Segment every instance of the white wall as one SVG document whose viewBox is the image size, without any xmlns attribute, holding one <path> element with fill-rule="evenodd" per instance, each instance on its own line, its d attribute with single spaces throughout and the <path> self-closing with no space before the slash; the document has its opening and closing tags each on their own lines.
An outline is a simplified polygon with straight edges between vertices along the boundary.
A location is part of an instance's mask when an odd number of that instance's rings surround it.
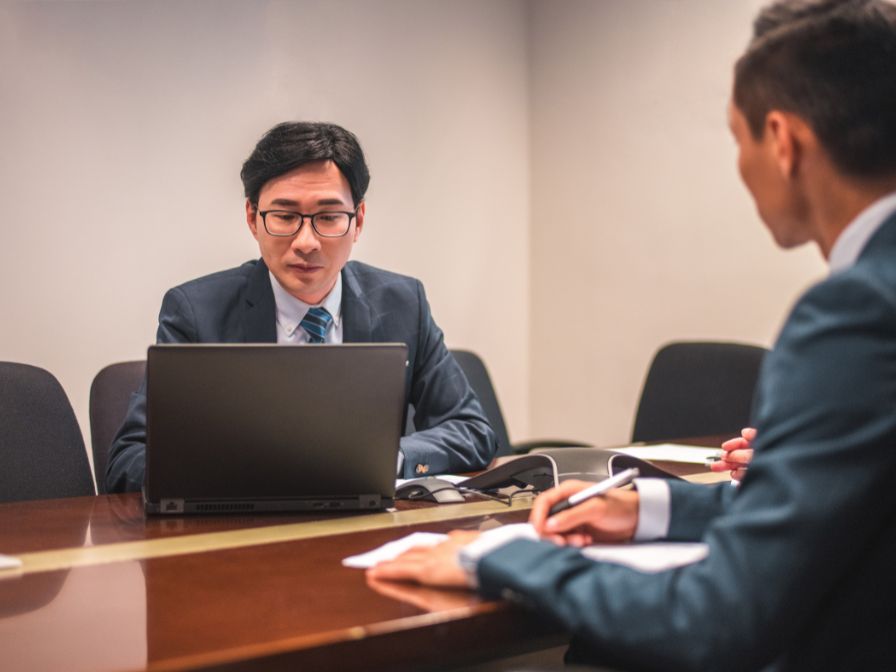
<svg viewBox="0 0 896 672">
<path fill-rule="evenodd" d="M 0 182 L 4 219 L 0 227 L 0 358 L 30 362 L 50 369 L 62 380 L 87 434 L 87 393 L 92 376 L 106 363 L 145 356 L 164 289 L 192 277 L 237 264 L 257 254 L 243 221 L 239 167 L 262 132 L 281 119 L 321 119 L 343 124 L 360 136 L 372 169 L 368 225 L 354 257 L 423 279 L 450 346 L 477 349 L 490 364 L 514 438 L 557 434 L 608 444 L 627 440 L 645 366 L 661 342 L 684 338 L 739 339 L 769 344 L 795 294 L 824 269 L 813 249 L 781 255 L 761 226 L 734 169 L 734 147 L 724 123 L 732 62 L 746 42 L 757 1 L 677 0 L 354 0 L 123 2 L 0 2 Z"/>
<path fill-rule="evenodd" d="M 746 44 L 758 2 L 720 2 L 716 0 L 567 0 L 555 2 L 532 1 L 530 38 L 532 163 L 530 417 L 534 434 L 587 439 L 605 445 L 628 441 L 644 374 L 655 349 L 668 340 L 693 339 L 741 340 L 770 345 L 789 304 L 809 281 L 824 272 L 814 248 L 783 254 L 774 247 L 736 173 L 734 144 L 727 130 L 725 113 L 733 63 Z"/>
<path fill-rule="evenodd" d="M 0 4 L 0 185 L 5 220 L 0 225 L 0 313 L 3 317 L 0 359 L 24 361 L 48 368 L 60 378 L 88 434 L 87 398 L 91 378 L 106 363 L 143 357 L 154 337 L 158 308 L 165 289 L 195 276 L 239 264 L 258 253 L 244 223 L 239 168 L 261 134 L 282 119 L 327 119 L 352 129 L 362 141 L 372 173 L 367 224 L 354 258 L 422 278 L 449 345 L 481 351 L 501 383 L 504 408 L 515 428 L 528 426 L 528 143 L 526 5 L 515 1 L 344 0 L 307 2 L 27 2 Z"/>
</svg>

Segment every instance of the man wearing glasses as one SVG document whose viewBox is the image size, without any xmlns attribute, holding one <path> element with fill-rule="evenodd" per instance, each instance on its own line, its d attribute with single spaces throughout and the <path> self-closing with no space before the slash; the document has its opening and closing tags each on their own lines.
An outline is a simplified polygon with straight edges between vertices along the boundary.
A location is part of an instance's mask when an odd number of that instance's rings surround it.
<svg viewBox="0 0 896 672">
<path fill-rule="evenodd" d="M 416 432 L 401 439 L 399 474 L 408 478 L 429 473 L 460 472 L 485 468 L 495 452 L 496 439 L 465 377 L 444 345 L 442 333 L 433 319 L 420 281 L 347 260 L 364 227 L 369 172 L 356 136 L 338 126 L 324 123 L 288 122 L 277 125 L 261 138 L 242 169 L 248 228 L 259 244 L 262 259 L 185 283 L 168 291 L 163 299 L 157 335 L 158 343 L 229 343 L 268 342 L 284 343 L 405 342 L 409 349 L 408 403 L 414 405 Z M 143 485 L 145 459 L 145 389 L 133 396 L 124 424 L 113 441 L 105 480 L 109 492 L 138 491 Z"/>
</svg>

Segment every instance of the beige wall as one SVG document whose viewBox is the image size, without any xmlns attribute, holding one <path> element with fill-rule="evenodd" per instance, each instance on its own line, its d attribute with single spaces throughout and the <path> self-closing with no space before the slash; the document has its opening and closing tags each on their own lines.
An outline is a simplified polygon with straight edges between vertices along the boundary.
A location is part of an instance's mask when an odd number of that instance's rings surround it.
<svg viewBox="0 0 896 672">
<path fill-rule="evenodd" d="M 528 402 L 528 126 L 525 4 L 514 1 L 389 1 L 219 2 L 33 2 L 0 4 L 0 179 L 4 216 L 0 231 L 0 313 L 3 317 L 0 358 L 34 363 L 56 372 L 73 402 L 86 435 L 88 386 L 96 372 L 109 362 L 143 357 L 154 336 L 161 296 L 168 287 L 198 275 L 239 264 L 258 253 L 244 223 L 239 167 L 262 132 L 278 121 L 299 118 L 331 120 L 354 130 L 363 142 L 372 173 L 367 226 L 353 257 L 421 278 L 450 347 L 469 347 L 484 354 L 501 384 L 506 412 L 516 427 L 526 427 Z"/>
<path fill-rule="evenodd" d="M 608 443 L 626 440 L 644 369 L 658 344 L 676 338 L 730 338 L 769 343 L 795 293 L 824 270 L 813 250 L 779 255 L 761 226 L 734 170 L 734 150 L 723 120 L 732 60 L 745 42 L 756 3 L 709 0 L 421 0 L 189 1 L 177 2 L 0 2 L 0 189 L 5 217 L 0 229 L 0 312 L 3 316 L 0 358 L 43 365 L 61 378 L 87 434 L 87 393 L 92 376 L 108 362 L 142 357 L 154 336 L 156 315 L 163 290 L 190 277 L 238 264 L 257 253 L 242 219 L 238 168 L 263 130 L 285 118 L 325 119 L 345 125 L 361 137 L 373 173 L 367 228 L 354 257 L 422 278 L 449 345 L 481 351 L 492 369 L 513 437 L 561 435 Z"/>
<path fill-rule="evenodd" d="M 757 2 L 720 2 L 716 0 L 565 0 L 561 2 L 532 2 L 530 45 L 532 162 L 530 420 L 534 434 L 588 439 L 604 445 L 628 441 L 644 373 L 655 350 L 666 341 L 685 339 L 724 339 L 770 344 L 787 308 L 801 288 L 824 271 L 815 249 L 784 254 L 775 249 L 736 174 L 734 144 L 726 130 L 725 113 L 732 64 L 746 43 Z"/>
</svg>

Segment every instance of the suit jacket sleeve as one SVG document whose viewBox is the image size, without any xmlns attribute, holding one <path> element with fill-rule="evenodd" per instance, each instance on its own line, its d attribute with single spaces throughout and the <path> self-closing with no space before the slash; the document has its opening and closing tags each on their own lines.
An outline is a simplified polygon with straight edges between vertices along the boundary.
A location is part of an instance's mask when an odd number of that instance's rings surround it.
<svg viewBox="0 0 896 672">
<path fill-rule="evenodd" d="M 582 659 L 630 669 L 754 670 L 783 657 L 787 669 L 860 669 L 863 652 L 880 651 L 894 622 L 891 599 L 874 591 L 891 574 L 896 514 L 896 412 L 896 301 L 892 291 L 856 274 L 841 274 L 813 288 L 797 305 L 762 371 L 754 416 L 759 431 L 753 463 L 737 493 L 675 489 L 672 507 L 689 506 L 702 517 L 689 529 L 674 517 L 680 536 L 691 537 L 703 530 L 710 555 L 698 564 L 648 575 L 620 566 L 590 561 L 573 549 L 529 541 L 513 542 L 482 558 L 477 569 L 481 588 L 491 596 L 512 596 L 563 624 L 572 634 Z"/>
<path fill-rule="evenodd" d="M 415 281 L 419 314 L 416 350 L 411 378 L 409 401 L 414 407 L 414 423 L 417 431 L 401 439 L 401 449 L 404 456 L 403 477 L 410 478 L 426 473 L 456 473 L 484 469 L 494 456 L 497 444 L 494 432 L 486 419 L 480 404 L 462 371 L 444 344 L 443 333 L 434 321 L 421 282 Z"/>
<path fill-rule="evenodd" d="M 132 395 L 124 422 L 112 443 L 106 474 L 106 485 L 108 493 L 140 491 L 144 483 L 146 435 L 146 383 L 144 379 L 138 391 Z M 174 288 L 166 293 L 160 310 L 157 343 L 188 343 L 197 341 L 196 329 L 191 306 L 180 288 Z"/>
</svg>

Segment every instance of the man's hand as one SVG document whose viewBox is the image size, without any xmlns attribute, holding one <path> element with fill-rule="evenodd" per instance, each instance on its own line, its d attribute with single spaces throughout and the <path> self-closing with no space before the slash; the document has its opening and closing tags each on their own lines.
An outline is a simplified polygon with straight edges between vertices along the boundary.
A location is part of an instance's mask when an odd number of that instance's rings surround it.
<svg viewBox="0 0 896 672">
<path fill-rule="evenodd" d="M 561 545 L 585 546 L 593 543 L 630 541 L 633 537 L 638 523 L 639 495 L 635 490 L 615 489 L 602 496 L 595 497 L 548 518 L 548 512 L 553 505 L 594 484 L 588 482 L 571 480 L 541 494 L 534 503 L 530 516 L 530 523 L 541 536 Z"/>
<path fill-rule="evenodd" d="M 445 587 L 464 588 L 469 587 L 467 575 L 458 562 L 457 553 L 460 548 L 476 539 L 480 533 L 475 531 L 454 531 L 449 534 L 449 539 L 435 546 L 411 548 L 393 560 L 381 563 L 367 570 L 367 579 L 378 580 L 392 580 L 411 581 L 426 585 Z"/>
<path fill-rule="evenodd" d="M 717 472 L 731 470 L 731 478 L 738 481 L 742 479 L 753 456 L 751 445 L 756 436 L 756 428 L 746 428 L 741 431 L 741 436 L 725 441 L 721 446 L 723 453 L 721 460 L 710 465 L 711 470 Z"/>
</svg>

